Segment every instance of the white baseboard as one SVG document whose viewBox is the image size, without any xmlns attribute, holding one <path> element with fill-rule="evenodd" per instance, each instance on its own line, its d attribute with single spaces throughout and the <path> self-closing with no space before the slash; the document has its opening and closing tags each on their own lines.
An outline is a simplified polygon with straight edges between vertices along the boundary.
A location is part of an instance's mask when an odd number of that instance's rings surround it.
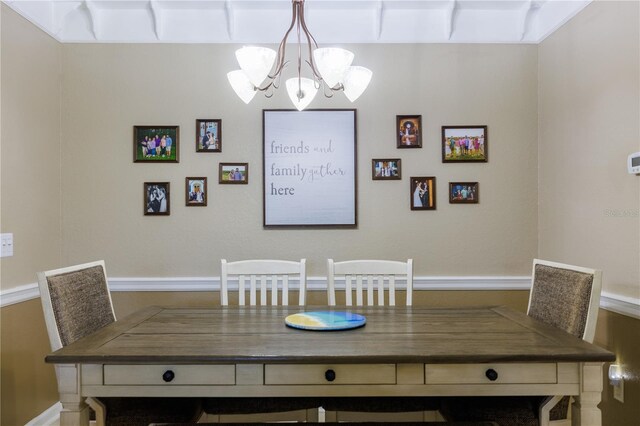
<svg viewBox="0 0 640 426">
<path fill-rule="evenodd" d="M 530 290 L 530 276 L 419 276 L 414 278 L 414 291 L 493 291 Z M 220 291 L 220 277 L 117 277 L 108 279 L 111 291 L 116 292 L 203 292 Z M 624 315 L 640 319 L 640 299 L 603 292 L 601 298 L 601 308 Z M 0 292 L 0 308 L 38 298 L 39 298 L 38 283 L 32 283 Z M 326 291 L 326 277 L 308 277 L 307 284 L 309 291 Z M 229 286 L 231 290 L 237 290 L 237 282 L 232 281 Z M 336 281 L 337 288 L 344 288 L 344 282 Z M 404 289 L 404 283 L 398 282 L 398 289 Z"/>
<path fill-rule="evenodd" d="M 62 409 L 62 406 L 60 402 L 57 402 L 39 415 L 24 425 L 27 426 L 53 426 L 59 424 L 60 413 Z"/>
</svg>

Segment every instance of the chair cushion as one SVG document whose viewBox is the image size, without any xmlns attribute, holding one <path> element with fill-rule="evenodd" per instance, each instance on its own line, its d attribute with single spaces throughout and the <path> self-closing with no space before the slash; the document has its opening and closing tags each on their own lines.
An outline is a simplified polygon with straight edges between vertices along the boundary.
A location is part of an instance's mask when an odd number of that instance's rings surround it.
<svg viewBox="0 0 640 426">
<path fill-rule="evenodd" d="M 106 282 L 103 268 L 99 265 L 78 271 L 47 277 L 47 281 L 52 303 L 53 311 L 63 347 L 66 346 L 85 336 L 90 334 L 115 321 L 111 306 L 108 287 Z"/>
<path fill-rule="evenodd" d="M 99 401 L 105 405 L 106 409 L 106 426 L 146 426 L 152 423 L 195 423 L 201 415 L 202 412 L 199 398 L 155 398 L 151 397 L 131 398 L 99 398 Z"/>
<path fill-rule="evenodd" d="M 531 302 L 528 315 L 545 323 L 554 326 L 582 339 L 584 333 L 591 295 L 593 280 L 593 275 L 565 269 L 537 264 L 535 268 L 535 274 L 531 294 Z"/>
<path fill-rule="evenodd" d="M 452 397 L 448 398 L 442 398 L 440 411 L 443 417 L 448 421 L 491 421 L 495 422 L 501 426 L 538 426 L 538 406 L 542 398 L 540 397 Z"/>
<path fill-rule="evenodd" d="M 427 397 L 376 397 L 372 398 L 364 397 L 342 397 L 338 398 L 323 398 L 322 407 L 328 411 L 376 412 L 402 412 L 431 411 L 438 410 L 440 405 L 439 398 Z"/>
<path fill-rule="evenodd" d="M 241 414 L 268 413 L 292 411 L 317 408 L 322 404 L 320 398 L 306 397 L 281 397 L 259 398 L 223 398 L 203 398 L 202 403 L 203 411 L 209 414 Z"/>
</svg>

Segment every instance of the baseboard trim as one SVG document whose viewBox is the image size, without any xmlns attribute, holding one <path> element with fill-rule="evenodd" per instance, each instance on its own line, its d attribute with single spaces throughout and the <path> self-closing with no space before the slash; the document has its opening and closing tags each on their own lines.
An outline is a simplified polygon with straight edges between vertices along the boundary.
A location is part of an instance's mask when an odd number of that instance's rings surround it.
<svg viewBox="0 0 640 426">
<path fill-rule="evenodd" d="M 421 276 L 414 278 L 414 291 L 501 291 L 530 290 L 530 277 L 526 276 Z M 220 277 L 118 277 L 109 279 L 110 290 L 114 292 L 201 292 L 220 291 Z M 640 299 L 602 292 L 600 307 L 609 311 L 635 318 L 640 320 Z M 38 283 L 31 283 L 0 292 L 0 307 L 4 307 L 34 299 L 39 298 Z M 307 281 L 309 291 L 326 291 L 326 277 L 309 277 Z M 231 290 L 237 290 L 238 282 L 231 281 L 229 286 Z M 344 281 L 337 280 L 336 285 L 338 289 L 344 288 Z M 406 285 L 402 282 L 398 282 L 398 289 L 402 290 Z"/>
<path fill-rule="evenodd" d="M 53 426 L 59 424 L 60 413 L 62 409 L 62 406 L 60 402 L 57 402 L 39 415 L 24 425 L 26 426 Z"/>
</svg>

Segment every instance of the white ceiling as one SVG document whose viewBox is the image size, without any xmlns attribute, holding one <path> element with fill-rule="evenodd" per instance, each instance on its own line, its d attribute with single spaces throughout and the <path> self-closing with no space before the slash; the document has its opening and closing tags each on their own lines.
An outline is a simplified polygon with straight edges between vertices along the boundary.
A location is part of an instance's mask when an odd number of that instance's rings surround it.
<svg viewBox="0 0 640 426">
<path fill-rule="evenodd" d="M 309 0 L 305 0 L 306 24 L 321 46 L 338 43 L 539 43 L 583 9 L 592 0 Z M 96 0 L 88 1 L 50 0 L 2 0 L 12 8 L 61 42 L 144 43 L 279 43 L 291 21 L 291 0 Z M 296 36 L 292 33 L 288 41 L 293 42 Z"/>
</svg>

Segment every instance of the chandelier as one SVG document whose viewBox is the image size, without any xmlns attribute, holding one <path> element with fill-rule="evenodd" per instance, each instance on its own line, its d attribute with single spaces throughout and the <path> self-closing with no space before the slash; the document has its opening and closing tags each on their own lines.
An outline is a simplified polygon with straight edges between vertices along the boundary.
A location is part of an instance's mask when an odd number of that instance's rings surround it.
<svg viewBox="0 0 640 426">
<path fill-rule="evenodd" d="M 248 104 L 259 91 L 264 93 L 267 98 L 273 97 L 273 90 L 280 88 L 282 72 L 289 63 L 285 58 L 287 39 L 295 26 L 298 47 L 297 58 L 297 77 L 286 80 L 285 85 L 288 94 L 295 107 L 301 111 L 309 105 L 321 87 L 325 97 L 331 98 L 335 92 L 342 91 L 352 103 L 365 91 L 373 75 L 369 69 L 358 66 L 351 66 L 354 56 L 352 52 L 339 48 L 319 48 L 316 41 L 307 28 L 304 17 L 304 0 L 292 0 L 292 21 L 279 46 L 277 52 L 272 49 L 262 47 L 246 46 L 236 51 L 236 57 L 241 69 L 229 72 L 227 77 L 232 87 L 241 100 Z M 303 61 L 303 37 L 306 41 L 307 59 L 304 60 L 311 70 L 312 78 L 301 77 Z"/>
</svg>

